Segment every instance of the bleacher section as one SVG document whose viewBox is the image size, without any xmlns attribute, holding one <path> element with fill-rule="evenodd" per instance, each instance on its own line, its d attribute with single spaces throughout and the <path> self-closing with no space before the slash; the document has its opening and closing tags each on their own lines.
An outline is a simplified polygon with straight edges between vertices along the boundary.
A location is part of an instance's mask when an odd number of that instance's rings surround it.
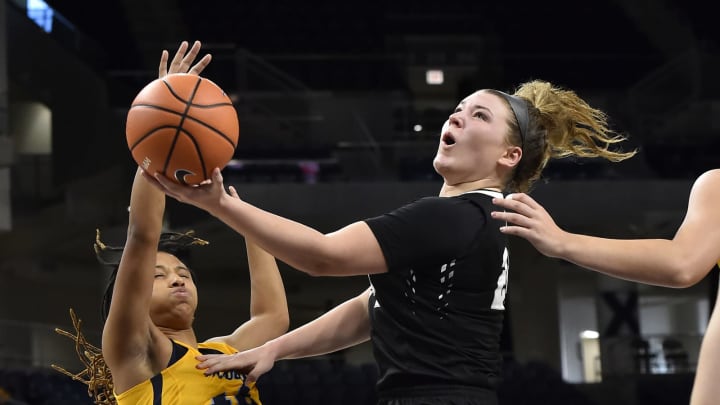
<svg viewBox="0 0 720 405">
<path fill-rule="evenodd" d="M 264 405 L 299 405 L 312 404 L 335 405 L 375 405 L 377 400 L 375 385 L 378 370 L 374 364 L 348 364 L 323 358 L 280 361 L 257 382 Z M 520 364 L 510 361 L 505 364 L 503 380 L 499 388 L 500 404 L 508 405 L 601 405 L 590 398 L 577 387 L 564 382 L 559 374 L 547 366 L 537 363 Z M 92 405 L 84 385 L 53 370 L 40 368 L 28 369 L 0 369 L 0 386 L 10 393 L 14 399 L 25 402 L 29 405 Z"/>
</svg>

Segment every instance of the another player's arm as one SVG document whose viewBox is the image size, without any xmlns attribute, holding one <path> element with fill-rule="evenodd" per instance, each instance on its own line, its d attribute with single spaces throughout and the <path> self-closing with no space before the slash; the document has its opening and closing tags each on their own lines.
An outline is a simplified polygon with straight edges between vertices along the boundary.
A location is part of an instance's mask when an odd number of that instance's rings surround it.
<svg viewBox="0 0 720 405">
<path fill-rule="evenodd" d="M 104 358 L 112 372 L 116 390 L 122 391 L 154 375 L 157 367 L 150 362 L 163 363 L 156 352 L 150 359 L 150 348 L 153 343 L 161 344 L 166 343 L 161 334 L 154 326 L 149 316 L 149 308 L 153 285 L 154 271 L 165 206 L 165 194 L 153 187 L 142 175 L 142 170 L 137 168 L 131 192 L 129 220 L 126 243 L 118 270 L 113 291 L 113 297 L 107 319 L 104 326 L 102 338 L 102 349 Z M 212 59 L 208 54 L 191 67 L 200 50 L 201 44 L 196 40 L 191 48 L 187 42 L 183 40 L 168 67 L 168 51 L 162 50 L 158 71 L 158 77 L 163 77 L 170 73 L 179 73 L 200 74 Z"/>
<path fill-rule="evenodd" d="M 314 276 L 349 275 L 364 275 L 387 272 L 385 258 L 377 240 L 368 225 L 362 221 L 351 224 L 331 233 L 325 234 L 299 223 L 273 214 L 234 198 L 226 198 L 225 203 L 213 214 L 237 231 L 256 242 L 266 250 L 275 253 L 276 257 L 294 268 Z"/>
<path fill-rule="evenodd" d="M 254 349 L 230 355 L 205 355 L 197 357 L 200 361 L 197 367 L 204 370 L 205 374 L 211 374 L 218 371 L 235 369 L 246 370 L 249 381 L 254 381 L 273 367 L 274 362 L 278 360 L 309 357 L 334 352 L 370 340 L 370 322 L 368 308 L 370 293 L 369 289 L 360 295 L 345 302 L 313 321 L 266 343 Z"/>
<path fill-rule="evenodd" d="M 370 323 L 368 305 L 370 294 L 370 288 L 359 295 L 346 301 L 318 318 L 282 336 L 267 343 L 275 354 L 275 359 L 294 359 L 321 355 L 330 353 L 360 344 L 370 339 Z"/>
<path fill-rule="evenodd" d="M 154 271 L 165 203 L 165 195 L 150 185 L 141 174 L 142 169 L 138 168 L 133 183 L 130 201 L 129 223 L 127 233 L 127 238 L 114 286 L 113 297 L 103 332 L 102 341 L 103 355 L 113 374 L 116 387 L 126 388 L 152 376 L 152 372 L 149 368 L 148 350 L 150 346 L 152 321 L 149 316 L 149 309 L 153 286 Z M 143 373 L 139 372 L 143 367 L 147 368 Z"/>
<path fill-rule="evenodd" d="M 720 170 L 713 170 L 705 173 L 697 179 L 691 191 L 686 216 L 673 239 L 609 239 L 569 233 L 559 229 L 541 206 L 527 196 L 523 196 L 517 201 L 497 201 L 498 205 L 518 211 L 522 214 L 504 213 L 493 213 L 497 218 L 505 219 L 515 225 L 508 226 L 506 232 L 526 238 L 542 252 L 548 256 L 561 258 L 582 266 L 611 276 L 642 283 L 672 287 L 687 287 L 703 279 L 720 258 L 720 211 L 717 207 L 720 201 Z"/>
<path fill-rule="evenodd" d="M 691 191 L 686 216 L 672 240 L 656 239 L 632 240 L 619 240 L 592 238 L 580 235 L 573 235 L 568 239 L 563 258 L 585 267 L 589 267 L 610 275 L 644 283 L 673 287 L 685 287 L 695 284 L 704 278 L 720 258 L 720 211 L 717 206 L 720 202 L 720 170 L 704 174 L 696 181 Z"/>
<path fill-rule="evenodd" d="M 286 332 L 289 326 L 289 316 L 286 296 L 283 283 L 275 258 L 255 244 L 246 239 L 246 246 L 250 279 L 250 319 L 238 327 L 231 335 L 210 339 L 210 341 L 220 341 L 225 342 L 239 351 L 250 349 L 261 345 L 269 340 L 277 337 Z M 235 189 L 230 186 L 230 193 L 237 197 Z"/>
</svg>

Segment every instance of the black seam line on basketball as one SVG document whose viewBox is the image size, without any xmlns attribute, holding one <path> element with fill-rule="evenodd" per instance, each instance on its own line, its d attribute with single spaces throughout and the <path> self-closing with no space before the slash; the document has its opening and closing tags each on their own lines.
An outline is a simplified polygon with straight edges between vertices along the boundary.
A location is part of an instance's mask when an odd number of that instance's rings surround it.
<svg viewBox="0 0 720 405">
<path fill-rule="evenodd" d="M 174 136 L 163 167 L 162 173 L 165 174 L 167 173 L 167 168 L 169 165 L 177 140 L 182 129 L 183 122 L 185 121 L 193 99 L 195 96 L 202 80 L 198 75 L 196 83 L 193 89 L 186 102 L 185 110 L 181 115 L 177 130 Z M 163 80 L 163 82 L 168 88 L 171 93 L 174 94 L 173 90 L 167 81 Z M 198 154 L 201 154 L 199 150 L 197 150 Z"/>
<path fill-rule="evenodd" d="M 233 148 L 236 148 L 237 146 L 233 141 L 222 132 L 216 128 L 190 115 L 185 117 L 187 119 L 197 123 L 211 130 L 231 144 Z M 134 104 L 131 108 L 139 107 L 155 109 L 170 113 L 176 115 L 181 115 L 182 114 L 174 110 L 155 105 L 143 104 Z M 232 104 L 219 104 L 219 106 L 232 106 Z"/>
<path fill-rule="evenodd" d="M 197 143 L 197 142 L 190 132 L 180 127 L 170 126 L 164 126 L 162 127 L 158 127 L 154 130 L 149 133 L 145 135 L 132 146 L 130 150 L 132 151 L 140 142 L 156 132 L 156 131 L 167 128 L 172 128 L 176 129 L 181 133 L 187 136 L 192 142 L 195 146 L 196 151 L 198 156 L 203 170 L 203 174 L 204 178 L 208 178 L 207 171 L 203 156 Z M 165 169 L 162 173 L 165 174 Z"/>
<path fill-rule="evenodd" d="M 184 130 L 181 129 L 184 134 L 191 140 L 195 147 L 197 154 L 199 158 L 200 162 L 203 172 L 203 179 L 208 179 L 207 170 L 204 160 L 203 155 L 201 152 L 198 144 L 194 137 L 188 131 Z"/>
<path fill-rule="evenodd" d="M 133 151 L 135 147 L 136 147 L 143 141 L 160 130 L 169 128 L 177 130 L 180 127 L 173 125 L 166 125 L 162 126 L 156 127 L 154 129 L 144 135 L 133 144 L 130 146 L 130 150 Z"/>
<path fill-rule="evenodd" d="M 226 103 L 204 104 L 200 104 L 190 103 L 189 105 L 194 108 L 213 108 L 227 106 L 233 106 L 233 103 Z M 149 107 L 155 105 L 150 104 L 140 103 L 136 103 L 131 105 L 131 107 L 142 106 Z M 187 104 L 188 103 L 181 99 L 177 100 L 187 105 Z"/>
<path fill-rule="evenodd" d="M 194 96 L 201 81 L 202 81 L 198 75 L 199 79 L 197 85 L 196 83 L 196 87 L 191 95 L 190 99 L 186 100 L 185 100 L 179 95 L 175 92 L 166 80 L 163 80 L 163 82 L 173 97 L 174 97 L 179 101 L 183 103 L 189 104 L 194 107 L 199 106 L 203 106 L 201 105 L 196 105 L 192 104 L 192 99 Z M 232 105 L 232 103 L 220 103 L 216 105 Z"/>
</svg>

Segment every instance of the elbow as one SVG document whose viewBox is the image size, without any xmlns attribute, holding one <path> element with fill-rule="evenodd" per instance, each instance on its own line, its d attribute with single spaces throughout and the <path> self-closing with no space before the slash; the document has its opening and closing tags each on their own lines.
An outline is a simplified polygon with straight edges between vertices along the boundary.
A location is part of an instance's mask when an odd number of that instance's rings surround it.
<svg viewBox="0 0 720 405">
<path fill-rule="evenodd" d="M 309 261 L 308 265 L 304 267 L 303 271 L 307 274 L 313 277 L 333 276 L 338 274 L 338 269 L 344 268 L 343 264 L 341 260 L 330 255 L 317 255 Z"/>
<path fill-rule="evenodd" d="M 311 266 L 307 267 L 304 272 L 313 277 L 317 277 L 349 275 L 353 275 L 351 268 L 351 264 L 345 263 L 338 261 L 324 261 L 315 263 Z"/>
<path fill-rule="evenodd" d="M 274 338 L 278 337 L 286 333 L 289 329 L 290 322 L 289 319 L 289 315 L 287 311 L 279 311 L 279 312 L 267 315 L 265 324 L 270 328 L 269 333 Z"/>
<path fill-rule="evenodd" d="M 299 269 L 309 275 L 315 277 L 360 274 L 367 274 L 363 270 L 365 260 L 358 256 L 357 251 L 347 247 L 347 242 L 338 242 L 335 238 L 326 236 L 316 242 L 311 250 L 303 253 L 303 255 L 300 259 L 300 265 Z"/>
<path fill-rule="evenodd" d="M 695 277 L 693 277 L 689 274 L 682 272 L 673 275 L 670 278 L 667 286 L 673 288 L 686 288 L 690 287 L 698 282 Z"/>
<path fill-rule="evenodd" d="M 290 322 L 289 315 L 287 311 L 284 312 L 284 313 L 277 316 L 277 322 L 278 328 L 280 331 L 280 335 L 285 333 L 289 330 Z"/>
<path fill-rule="evenodd" d="M 323 263 L 317 263 L 307 267 L 305 273 L 313 277 L 320 277 L 332 275 L 330 269 L 332 268 L 329 264 Z"/>
<path fill-rule="evenodd" d="M 697 272 L 698 266 L 690 264 L 691 262 L 679 260 L 671 266 L 671 273 L 668 282 L 668 286 L 674 288 L 687 288 L 696 284 L 702 280 L 707 273 L 708 272 Z"/>
</svg>

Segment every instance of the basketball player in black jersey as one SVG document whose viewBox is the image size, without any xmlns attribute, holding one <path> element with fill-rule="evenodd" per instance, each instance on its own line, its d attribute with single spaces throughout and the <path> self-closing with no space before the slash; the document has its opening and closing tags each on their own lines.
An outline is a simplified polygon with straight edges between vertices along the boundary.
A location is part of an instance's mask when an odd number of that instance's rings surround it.
<svg viewBox="0 0 720 405">
<path fill-rule="evenodd" d="M 511 224 L 502 228 L 503 233 L 524 237 L 546 256 L 561 258 L 583 267 L 626 280 L 661 286 L 680 288 L 691 286 L 702 280 L 720 261 L 720 168 L 704 172 L 696 179 L 690 193 L 686 216 L 672 239 L 644 239 L 618 240 L 568 233 L 559 228 L 544 208 L 529 196 L 523 193 L 513 195 L 511 199 L 494 201 L 498 206 L 510 210 L 506 212 L 494 212 L 493 216 Z M 690 405 L 706 405 L 717 404 L 720 396 L 720 316 L 716 310 L 711 317 L 702 343 L 691 398 Z"/>
<path fill-rule="evenodd" d="M 499 230 L 501 223 L 491 218 L 492 198 L 502 198 L 504 192 L 526 191 L 539 176 L 549 158 L 567 156 L 600 157 L 615 161 L 626 159 L 635 153 L 609 150 L 609 146 L 625 139 L 608 128 L 605 115 L 587 104 L 574 93 L 540 80 L 522 84 L 513 95 L 494 90 L 480 90 L 463 99 L 450 115 L 440 135 L 434 168 L 444 179 L 439 196 L 423 198 L 384 215 L 356 222 L 326 235 L 301 224 L 267 212 L 232 197 L 225 191 L 220 170 L 214 170 L 211 183 L 196 187 L 182 187 L 152 173 L 144 173 L 158 187 L 176 199 L 203 208 L 296 269 L 317 276 L 369 275 L 370 288 L 319 318 L 255 349 L 230 356 L 199 356 L 206 373 L 238 368 L 248 370 L 251 381 L 270 369 L 276 360 L 320 355 L 371 340 L 379 371 L 378 392 L 380 404 L 496 404 L 501 361 L 499 345 L 510 262 L 506 238 Z"/>
</svg>

